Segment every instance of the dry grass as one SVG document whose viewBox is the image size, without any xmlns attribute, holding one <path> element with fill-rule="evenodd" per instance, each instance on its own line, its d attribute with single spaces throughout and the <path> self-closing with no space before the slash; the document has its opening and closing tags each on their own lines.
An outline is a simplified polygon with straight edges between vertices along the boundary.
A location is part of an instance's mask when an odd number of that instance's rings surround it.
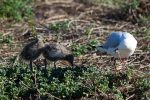
<svg viewBox="0 0 150 100">
<path fill-rule="evenodd" d="M 134 35 L 138 42 L 138 46 L 134 54 L 128 59 L 127 64 L 126 66 L 133 69 L 135 75 L 145 75 L 145 76 L 149 75 L 150 67 L 150 29 L 149 25 L 145 26 L 139 26 L 128 21 L 114 19 L 110 19 L 108 15 L 109 15 L 108 12 L 111 12 L 111 8 L 104 7 L 87 6 L 83 4 L 77 2 L 69 1 L 67 3 L 63 2 L 55 2 L 53 3 L 50 1 L 46 1 L 51 3 L 44 3 L 43 1 L 42 5 L 37 4 L 36 9 L 36 26 L 35 28 L 38 34 L 40 34 L 44 37 L 47 42 L 60 42 L 65 45 L 71 48 L 75 52 L 80 52 L 73 47 L 77 46 L 78 47 L 79 45 L 84 46 L 86 46 L 82 49 L 85 50 L 84 52 L 79 55 L 75 57 L 75 63 L 79 66 L 96 66 L 98 69 L 107 71 L 113 69 L 114 65 L 113 67 L 111 60 L 111 56 L 106 55 L 98 56 L 95 53 L 95 49 L 88 47 L 92 40 L 93 41 L 99 41 L 94 44 L 96 45 L 104 42 L 108 34 L 112 32 L 113 31 L 126 31 L 131 33 Z M 28 23 L 24 22 L 20 23 L 14 24 L 10 27 L 7 23 L 2 25 L 4 26 L 0 29 L 0 30 L 3 37 L 7 36 L 8 35 L 13 36 L 12 43 L 1 43 L 0 52 L 1 57 L 0 64 L 0 65 L 4 66 L 10 63 L 10 59 L 14 59 L 19 54 L 23 44 L 27 41 L 30 36 L 24 37 L 25 32 L 29 30 L 30 30 Z M 58 23 L 63 23 L 61 22 L 66 22 L 65 25 L 68 26 L 64 28 L 59 30 L 55 30 L 54 28 L 48 26 Z M 63 64 L 59 63 L 58 66 L 63 66 Z M 129 95 L 128 100 L 130 100 L 130 96 Z"/>
</svg>

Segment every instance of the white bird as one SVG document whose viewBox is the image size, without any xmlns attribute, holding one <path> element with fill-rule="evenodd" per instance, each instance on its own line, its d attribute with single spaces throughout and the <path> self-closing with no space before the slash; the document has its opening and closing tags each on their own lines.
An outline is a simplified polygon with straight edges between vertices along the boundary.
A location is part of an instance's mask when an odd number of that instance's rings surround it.
<svg viewBox="0 0 150 100">
<path fill-rule="evenodd" d="M 97 46 L 97 52 L 106 53 L 113 56 L 115 58 L 119 58 L 123 63 L 124 59 L 126 59 L 133 54 L 137 46 L 137 41 L 134 37 L 134 36 L 129 33 L 125 32 L 112 32 L 108 37 L 106 41 L 106 43 L 105 43 L 101 46 Z"/>
</svg>

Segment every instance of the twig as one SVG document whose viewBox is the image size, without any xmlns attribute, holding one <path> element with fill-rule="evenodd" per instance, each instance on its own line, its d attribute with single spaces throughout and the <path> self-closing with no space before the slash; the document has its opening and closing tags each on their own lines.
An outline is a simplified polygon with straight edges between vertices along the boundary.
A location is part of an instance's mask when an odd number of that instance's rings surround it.
<svg viewBox="0 0 150 100">
<path fill-rule="evenodd" d="M 51 29 L 45 25 L 41 24 L 42 23 L 37 22 L 38 24 L 45 28 L 49 31 L 51 32 Z"/>
<path fill-rule="evenodd" d="M 134 94 L 130 96 L 125 100 L 128 100 L 134 97 L 136 95 Z"/>
<path fill-rule="evenodd" d="M 49 93 L 45 93 L 53 97 L 58 100 L 63 100 Z"/>
<path fill-rule="evenodd" d="M 85 20 L 72 20 L 68 23 L 68 27 L 70 27 L 70 25 L 74 22 L 79 22 L 90 23 L 89 21 Z"/>
</svg>

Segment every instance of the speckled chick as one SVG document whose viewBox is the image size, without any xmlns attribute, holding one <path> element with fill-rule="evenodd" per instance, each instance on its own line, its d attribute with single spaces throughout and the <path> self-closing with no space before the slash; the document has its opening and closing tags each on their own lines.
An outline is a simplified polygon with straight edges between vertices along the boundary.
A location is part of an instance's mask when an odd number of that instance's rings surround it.
<svg viewBox="0 0 150 100">
<path fill-rule="evenodd" d="M 49 60 L 54 62 L 54 66 L 56 69 L 56 63 L 55 65 L 56 61 L 60 60 L 64 60 L 68 61 L 71 65 L 72 67 L 74 64 L 73 65 L 74 57 L 72 53 L 70 52 L 72 51 L 70 51 L 64 46 L 58 43 L 49 43 L 51 44 L 46 44 L 43 51 L 43 55 L 45 58 L 45 62 L 44 60 L 45 64 L 45 68 L 46 70 L 47 62 L 46 60 Z"/>
<path fill-rule="evenodd" d="M 44 45 L 42 36 L 36 36 L 38 37 L 34 39 L 34 40 L 29 43 L 25 45 L 20 54 L 20 55 L 22 59 L 30 62 L 29 67 L 30 65 L 31 72 L 33 70 L 32 65 L 33 60 L 37 59 L 41 54 L 43 50 Z"/>
</svg>

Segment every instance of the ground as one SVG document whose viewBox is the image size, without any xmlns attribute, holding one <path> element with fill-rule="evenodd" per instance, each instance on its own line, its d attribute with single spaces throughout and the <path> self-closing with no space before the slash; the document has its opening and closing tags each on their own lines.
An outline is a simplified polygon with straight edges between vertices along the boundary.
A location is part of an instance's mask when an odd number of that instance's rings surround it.
<svg viewBox="0 0 150 100">
<path fill-rule="evenodd" d="M 120 12 L 113 7 L 109 7 L 105 5 L 97 6 L 83 3 L 78 0 L 60 0 L 62 1 L 57 0 L 53 1 L 54 0 L 37 0 L 34 7 L 36 14 L 33 23 L 36 27 L 34 28 L 38 34 L 42 35 L 46 42 L 57 42 L 61 43 L 66 46 L 72 50 L 75 57 L 75 64 L 79 67 L 93 66 L 100 70 L 108 72 L 114 73 L 118 75 L 119 72 L 113 71 L 114 67 L 112 63 L 112 57 L 109 55 L 97 55 L 94 48 L 96 45 L 104 43 L 108 35 L 109 34 L 114 31 L 126 31 L 134 35 L 138 42 L 138 45 L 135 52 L 127 61 L 126 67 L 130 69 L 120 72 L 126 74 L 132 68 L 132 77 L 129 82 L 133 85 L 131 80 L 135 81 L 139 78 L 144 78 L 148 81 L 150 81 L 149 73 L 150 69 L 150 24 L 148 23 L 144 25 L 140 25 L 131 20 L 133 18 L 125 18 L 124 15 L 121 15 Z M 3 20 L 5 21 L 0 21 L 2 25 L 0 29 L 2 38 L 1 39 L 0 56 L 1 54 L 0 61 L 0 66 L 8 66 L 13 60 L 13 65 L 19 62 L 18 60 L 18 56 L 22 48 L 28 41 L 32 34 L 28 34 L 27 35 L 28 31 L 32 31 L 31 25 L 25 21 L 16 23 L 11 21 L 11 22 Z M 136 93 L 139 90 L 136 90 L 132 93 L 126 92 L 128 88 L 127 86 L 119 86 L 118 89 L 126 95 L 126 100 L 137 100 L 138 97 Z M 107 94 L 100 92 L 96 92 L 91 95 L 80 98 L 81 99 L 88 99 L 94 99 L 99 97 L 96 95 L 101 95 L 104 100 L 110 100 L 109 96 L 103 96 Z M 58 70 L 62 67 L 66 67 L 66 63 L 62 61 L 57 63 Z M 150 94 L 148 94 L 149 88 L 146 91 L 148 97 L 150 98 Z M 90 84 L 90 82 L 85 82 L 85 84 Z M 55 99 L 61 99 L 59 98 L 55 97 Z M 117 100 L 122 100 L 121 98 Z M 132 15 L 127 16 L 133 16 Z"/>
</svg>

